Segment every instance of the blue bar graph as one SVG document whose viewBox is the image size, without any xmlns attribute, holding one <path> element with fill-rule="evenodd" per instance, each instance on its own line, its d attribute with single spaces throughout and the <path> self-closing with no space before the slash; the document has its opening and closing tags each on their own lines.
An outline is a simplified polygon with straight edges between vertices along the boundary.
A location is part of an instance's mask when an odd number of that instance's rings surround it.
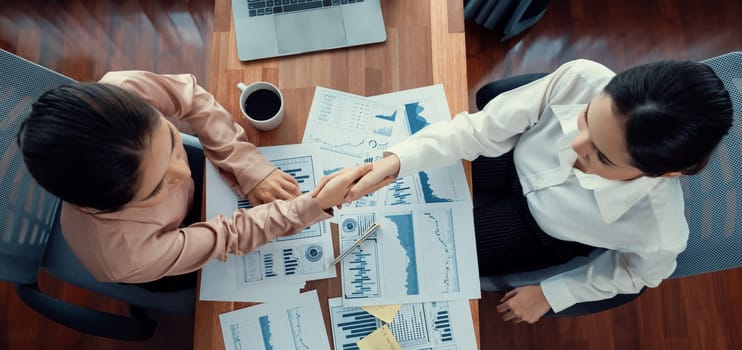
<svg viewBox="0 0 742 350">
<path fill-rule="evenodd" d="M 238 209 L 248 209 L 253 208 L 247 199 L 240 199 L 237 201 L 237 205 Z"/>
<path fill-rule="evenodd" d="M 314 168 L 312 156 L 295 157 L 271 160 L 272 164 L 281 170 L 295 178 L 298 184 L 301 193 L 306 193 L 312 190 L 316 185 L 316 180 L 314 174 Z M 315 224 L 294 235 L 277 237 L 276 241 L 283 241 L 311 237 L 317 237 L 322 235 L 322 225 Z M 237 209 L 250 209 L 252 206 L 247 199 L 238 199 L 237 204 Z"/>
<path fill-rule="evenodd" d="M 440 342 L 449 342 L 453 340 L 453 336 L 450 323 L 448 310 L 439 310 L 436 314 L 435 318 L 433 322 L 433 329 L 438 334 Z"/>
<path fill-rule="evenodd" d="M 273 254 L 271 253 L 265 253 L 263 259 L 263 263 L 266 277 L 274 277 L 278 275 L 275 272 L 274 267 Z"/>
<path fill-rule="evenodd" d="M 297 273 L 299 268 L 299 259 L 295 256 L 293 248 L 283 249 L 283 258 L 285 274 L 287 275 L 293 275 Z"/>
<path fill-rule="evenodd" d="M 463 348 L 458 343 L 459 339 L 453 334 L 451 316 L 462 310 L 452 309 L 452 304 L 448 302 L 426 302 L 424 303 L 410 303 L 402 304 L 392 322 L 387 324 L 394 337 L 403 349 L 429 350 L 433 349 L 446 350 L 467 350 L 472 347 Z M 333 328 L 332 332 L 336 349 L 349 350 L 358 350 L 356 342 L 372 332 L 385 323 L 374 318 L 359 307 L 351 307 L 339 305 L 337 301 L 330 300 L 330 311 Z M 458 307 L 468 307 L 467 302 L 457 303 Z"/>
<path fill-rule="evenodd" d="M 403 349 L 429 350 L 433 349 L 446 350 L 467 350 L 472 347 L 462 347 L 461 339 L 453 334 L 451 316 L 461 311 L 453 308 L 450 302 L 426 302 L 424 303 L 410 303 L 402 304 L 392 322 L 387 324 L 394 337 Z M 336 349 L 347 350 L 358 350 L 356 342 L 372 332 L 385 323 L 376 319 L 358 307 L 344 307 L 331 300 L 330 310 L 333 327 L 332 332 Z M 458 307 L 468 307 L 467 302 L 457 303 Z M 474 336 L 472 331 L 471 338 L 472 342 Z"/>
<path fill-rule="evenodd" d="M 389 127 L 384 127 L 373 129 L 373 133 L 379 135 L 390 137 L 392 136 L 392 130 L 393 130 L 391 126 L 387 126 Z"/>
<path fill-rule="evenodd" d="M 401 205 L 414 204 L 416 201 L 416 197 L 414 194 L 413 184 L 408 183 L 408 178 L 401 178 L 393 181 L 391 185 L 389 185 L 389 191 L 387 195 L 386 205 Z"/>
<path fill-rule="evenodd" d="M 344 279 L 348 279 L 348 283 L 344 283 L 346 290 L 344 294 L 346 298 L 362 298 L 380 295 L 377 255 L 377 241 L 374 239 L 367 239 L 358 247 L 353 250 L 347 258 L 342 261 L 343 273 Z"/>
<path fill-rule="evenodd" d="M 272 160 L 273 165 L 279 169 L 295 178 L 299 184 L 300 189 L 302 193 L 312 190 L 316 184 L 316 180 L 314 177 L 314 172 L 312 158 L 311 156 L 303 156 L 299 157 L 296 157 Z"/>
<path fill-rule="evenodd" d="M 334 336 L 336 340 L 342 348 L 338 350 L 359 350 L 356 342 L 370 334 L 380 326 L 380 324 L 375 317 L 362 310 L 360 307 L 335 307 L 331 309 L 333 322 L 335 323 L 334 328 Z"/>
<path fill-rule="evenodd" d="M 300 172 L 304 169 L 298 168 L 293 168 L 291 169 L 282 169 L 282 170 L 296 179 L 300 186 L 305 183 L 307 182 L 307 180 L 311 179 L 311 176 L 307 174 L 300 174 Z"/>
</svg>

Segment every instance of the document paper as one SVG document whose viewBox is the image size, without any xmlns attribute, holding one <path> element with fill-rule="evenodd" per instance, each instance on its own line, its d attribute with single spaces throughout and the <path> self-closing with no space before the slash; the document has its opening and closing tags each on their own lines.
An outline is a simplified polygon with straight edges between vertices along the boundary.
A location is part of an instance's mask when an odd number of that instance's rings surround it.
<svg viewBox="0 0 742 350">
<path fill-rule="evenodd" d="M 226 263 L 215 259 L 205 265 L 202 272 L 201 293 L 201 300 L 247 301 L 259 302 L 282 297 L 291 291 L 295 296 L 306 281 L 336 277 L 335 269 L 326 269 L 326 265 L 333 260 L 333 250 L 332 237 L 328 222 L 324 221 L 313 225 L 294 235 L 280 237 L 242 256 L 230 255 Z M 315 145 L 285 145 L 260 148 L 261 153 L 277 167 L 297 179 L 301 192 L 309 192 L 315 187 L 321 176 L 321 168 L 319 147 Z M 231 217 L 234 211 L 247 205 L 246 201 L 238 197 L 223 180 L 214 166 L 207 161 L 205 178 L 206 188 L 206 214 L 209 219 L 221 214 Z"/>
<path fill-rule="evenodd" d="M 472 202 L 464 170 L 461 161 L 446 167 L 425 170 L 413 175 L 398 179 L 388 186 L 380 190 L 378 194 L 385 205 L 397 205 L 450 202 L 457 201 Z M 434 85 L 369 97 L 369 99 L 386 105 L 401 106 L 404 111 L 395 128 L 395 143 L 399 142 L 423 129 L 432 123 L 450 121 L 451 115 L 442 84 Z"/>
<path fill-rule="evenodd" d="M 446 98 L 441 85 L 410 90 L 369 98 L 320 87 L 316 88 L 303 139 L 303 144 L 319 144 L 325 161 L 324 175 L 330 174 L 340 169 L 379 160 L 390 145 L 411 135 L 433 122 L 450 120 Z M 471 202 L 471 198 L 463 167 L 460 162 L 449 167 L 425 170 L 413 175 L 395 180 L 391 185 L 386 187 L 344 207 L 365 207 L 462 201 Z"/>
<path fill-rule="evenodd" d="M 471 312 L 468 301 L 457 300 L 453 301 L 414 303 L 403 304 L 394 319 L 387 324 L 398 344 L 405 350 L 464 350 L 477 349 Z M 359 350 L 357 342 L 363 339 L 386 323 L 379 320 L 359 307 L 344 306 L 341 298 L 329 299 L 329 305 L 332 327 L 333 340 L 335 349 L 350 350 Z"/>
<path fill-rule="evenodd" d="M 355 208 L 345 209 L 337 214 L 341 250 L 350 246 L 367 227 L 374 223 L 379 223 L 381 228 L 352 251 L 341 263 L 343 305 L 354 306 L 381 305 L 414 302 L 480 298 L 480 290 L 473 222 L 469 203 L 455 202 L 454 203 L 368 208 Z"/>
<path fill-rule="evenodd" d="M 222 314 L 219 317 L 224 342 L 226 350 L 284 350 L 307 349 L 326 349 L 330 348 L 319 302 L 316 291 L 310 291 L 301 294 L 297 297 L 279 301 L 274 301 Z"/>
</svg>

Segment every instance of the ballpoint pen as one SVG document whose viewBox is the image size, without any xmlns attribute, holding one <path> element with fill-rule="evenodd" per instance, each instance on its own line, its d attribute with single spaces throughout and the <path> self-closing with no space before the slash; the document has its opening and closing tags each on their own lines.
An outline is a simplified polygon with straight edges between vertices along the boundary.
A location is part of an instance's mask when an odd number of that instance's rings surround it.
<svg viewBox="0 0 742 350">
<path fill-rule="evenodd" d="M 352 245 L 348 247 L 336 258 L 334 260 L 329 266 L 332 267 L 340 261 L 349 254 L 350 254 L 353 249 L 358 246 L 375 232 L 382 226 L 377 223 L 375 223 L 369 227 Z"/>
</svg>

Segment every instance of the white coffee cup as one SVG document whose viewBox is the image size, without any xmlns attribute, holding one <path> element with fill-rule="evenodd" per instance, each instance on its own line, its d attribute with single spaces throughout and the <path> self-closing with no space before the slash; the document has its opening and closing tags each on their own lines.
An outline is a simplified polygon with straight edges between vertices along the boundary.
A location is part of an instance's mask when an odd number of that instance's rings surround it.
<svg viewBox="0 0 742 350">
<path fill-rule="evenodd" d="M 241 90 L 240 101 L 240 108 L 243 114 L 254 127 L 260 130 L 267 131 L 276 128 L 282 121 L 284 112 L 283 103 L 283 96 L 279 89 L 274 85 L 268 82 L 259 81 L 247 85 L 238 82 L 237 87 Z"/>
</svg>

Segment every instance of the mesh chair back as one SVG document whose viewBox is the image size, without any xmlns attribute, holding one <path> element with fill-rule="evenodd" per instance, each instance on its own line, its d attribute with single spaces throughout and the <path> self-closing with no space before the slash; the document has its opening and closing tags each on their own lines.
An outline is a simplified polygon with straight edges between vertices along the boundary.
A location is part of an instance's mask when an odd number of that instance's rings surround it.
<svg viewBox="0 0 742 350">
<path fill-rule="evenodd" d="M 0 246 L 0 278 L 15 283 L 18 296 L 27 306 L 53 321 L 70 328 L 97 336 L 123 340 L 146 340 L 154 334 L 156 323 L 141 312 L 132 317 L 109 313 L 83 307 L 46 295 L 36 284 L 39 268 L 57 262 L 59 270 L 84 282 L 83 287 L 112 296 L 136 306 L 147 307 L 153 305 L 159 310 L 175 312 L 187 312 L 193 309 L 194 289 L 158 295 L 132 285 L 126 286 L 113 283 L 100 283 L 94 280 L 72 255 L 61 236 L 58 220 L 60 201 L 46 192 L 34 182 L 23 165 L 22 157 L 14 141 L 20 122 L 28 112 L 31 103 L 46 90 L 74 81 L 8 53 L 0 50 L 0 120 L 2 160 L 0 166 L 3 176 L 0 188 L 0 232 L 2 239 Z"/>
<path fill-rule="evenodd" d="M 30 110 L 32 104 L 42 93 L 52 88 L 72 81 L 68 78 L 42 67 L 44 74 L 39 75 L 39 66 L 0 49 L 0 212 L 0 279 L 18 283 L 31 283 L 36 281 L 40 263 L 60 205 L 59 199 L 46 192 L 32 179 L 25 166 L 16 142 L 16 135 L 22 121 Z"/>
<path fill-rule="evenodd" d="M 677 268 L 672 277 L 679 277 L 733 268 L 742 266 L 742 233 L 738 230 L 742 216 L 742 193 L 736 193 L 742 190 L 742 52 L 733 52 L 703 61 L 710 66 L 722 80 L 730 94 L 733 104 L 735 121 L 730 133 L 724 139 L 704 171 L 697 175 L 681 177 L 685 195 L 686 215 L 690 228 L 690 235 L 687 248 L 677 259 Z"/>
</svg>

